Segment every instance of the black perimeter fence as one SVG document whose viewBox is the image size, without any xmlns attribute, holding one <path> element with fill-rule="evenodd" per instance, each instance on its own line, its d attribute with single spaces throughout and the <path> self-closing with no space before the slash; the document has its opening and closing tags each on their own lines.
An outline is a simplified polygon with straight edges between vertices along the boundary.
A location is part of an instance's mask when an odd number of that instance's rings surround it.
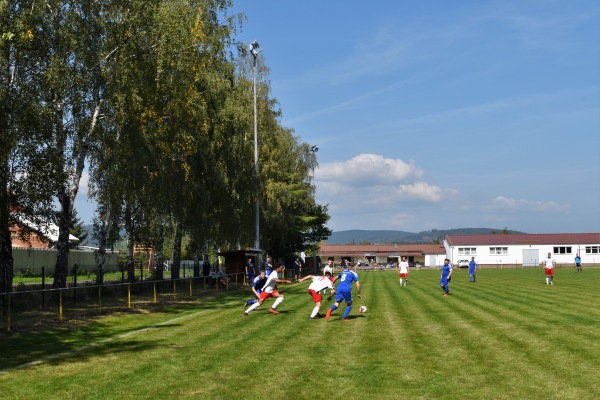
<svg viewBox="0 0 600 400">
<path fill-rule="evenodd" d="M 17 321 L 39 321 L 46 320 L 61 321 L 73 318 L 85 319 L 91 315 L 157 304 L 163 304 L 180 300 L 189 300 L 194 298 L 238 289 L 246 285 L 244 274 L 236 273 L 219 277 L 212 274 L 208 276 L 190 276 L 177 279 L 152 280 L 148 279 L 144 280 L 137 277 L 135 282 L 107 281 L 101 285 L 96 285 L 94 280 L 77 280 L 77 275 L 70 277 L 67 287 L 58 289 L 48 288 L 42 279 L 42 284 L 18 284 L 12 292 L 0 292 L 0 302 L 3 317 L 0 323 L 0 330 L 10 332 Z"/>
</svg>

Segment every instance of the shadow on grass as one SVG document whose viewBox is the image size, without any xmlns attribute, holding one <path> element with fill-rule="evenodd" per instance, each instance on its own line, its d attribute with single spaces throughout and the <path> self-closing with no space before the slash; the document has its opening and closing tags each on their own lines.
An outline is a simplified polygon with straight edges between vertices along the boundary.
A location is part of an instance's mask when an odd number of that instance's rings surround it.
<svg viewBox="0 0 600 400">
<path fill-rule="evenodd" d="M 56 364 L 78 361 L 84 361 L 91 356 L 119 353 L 132 353 L 147 350 L 163 344 L 153 340 L 138 341 L 128 337 L 129 334 L 145 329 L 170 329 L 181 325 L 174 322 L 161 323 L 161 315 L 169 317 L 183 316 L 204 310 L 212 310 L 238 307 L 241 303 L 241 299 L 248 296 L 248 292 L 238 290 L 234 291 L 202 293 L 194 297 L 182 297 L 175 300 L 171 297 L 163 295 L 158 298 L 156 304 L 150 299 L 138 300 L 131 303 L 132 308 L 128 308 L 126 301 L 107 301 L 100 312 L 95 305 L 70 304 L 65 307 L 63 321 L 59 319 L 56 310 L 36 311 L 21 313 L 13 318 L 10 332 L 4 331 L 0 332 L 0 373 L 41 362 Z"/>
</svg>

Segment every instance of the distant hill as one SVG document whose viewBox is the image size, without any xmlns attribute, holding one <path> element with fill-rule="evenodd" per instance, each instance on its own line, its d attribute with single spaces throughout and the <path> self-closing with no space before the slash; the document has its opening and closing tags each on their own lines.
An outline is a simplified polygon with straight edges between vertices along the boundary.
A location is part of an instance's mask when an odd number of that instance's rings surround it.
<svg viewBox="0 0 600 400">
<path fill-rule="evenodd" d="M 437 241 L 441 242 L 446 235 L 475 234 L 488 234 L 495 233 L 500 234 L 504 233 L 504 229 L 480 228 L 459 228 L 461 229 L 438 230 L 425 231 L 417 233 L 391 230 L 351 230 L 335 232 L 324 242 L 331 244 L 363 244 L 367 243 L 378 244 L 384 244 L 431 243 Z M 525 232 L 507 230 L 506 233 L 512 234 Z"/>
<path fill-rule="evenodd" d="M 417 233 L 393 230 L 348 230 L 335 232 L 324 242 L 330 244 L 362 244 L 366 243 L 379 244 L 392 244 L 431 243 L 437 241 L 441 242 L 447 234 L 451 234 L 455 235 L 466 234 L 486 234 L 495 233 L 502 234 L 504 229 L 480 228 L 461 228 L 458 229 L 422 231 Z M 85 225 L 82 227 L 89 232 L 87 240 L 89 246 L 96 247 L 97 243 L 92 236 L 93 232 L 93 225 Z M 525 233 L 523 232 L 508 230 L 508 234 Z"/>
</svg>

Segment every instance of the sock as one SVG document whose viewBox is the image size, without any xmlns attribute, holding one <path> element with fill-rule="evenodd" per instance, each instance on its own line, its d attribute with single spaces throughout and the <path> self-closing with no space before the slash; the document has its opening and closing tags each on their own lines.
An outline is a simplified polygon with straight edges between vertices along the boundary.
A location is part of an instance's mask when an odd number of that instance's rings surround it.
<svg viewBox="0 0 600 400">
<path fill-rule="evenodd" d="M 350 305 L 346 307 L 344 311 L 343 316 L 342 318 L 345 319 L 347 318 L 352 308 L 352 306 Z"/>
<path fill-rule="evenodd" d="M 549 279 L 547 275 L 546 278 L 546 284 L 549 284 Z"/>
<path fill-rule="evenodd" d="M 246 306 L 249 306 L 253 304 L 258 302 L 259 301 L 255 299 L 251 299 L 246 301 Z"/>
<path fill-rule="evenodd" d="M 276 309 L 276 307 L 285 299 L 282 297 L 278 297 L 274 303 L 273 304 L 271 308 Z"/>
<path fill-rule="evenodd" d="M 319 308 L 320 307 L 315 306 L 310 316 L 312 318 L 313 318 L 318 314 Z"/>
<path fill-rule="evenodd" d="M 253 310 L 257 308 L 261 304 L 257 301 L 256 303 L 252 304 L 253 305 L 249 307 L 245 312 L 248 313 Z"/>
<path fill-rule="evenodd" d="M 399 282 L 400 280 L 400 285 L 404 284 L 403 283 L 403 279 L 401 277 L 400 279 Z"/>
<path fill-rule="evenodd" d="M 338 308 L 335 304 L 331 306 L 330 309 L 332 312 L 336 310 Z"/>
</svg>

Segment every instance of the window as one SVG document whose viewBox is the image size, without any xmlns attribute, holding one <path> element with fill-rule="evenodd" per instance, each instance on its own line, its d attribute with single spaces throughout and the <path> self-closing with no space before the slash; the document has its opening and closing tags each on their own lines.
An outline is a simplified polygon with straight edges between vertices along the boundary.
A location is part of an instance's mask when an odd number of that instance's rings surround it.
<svg viewBox="0 0 600 400">
<path fill-rule="evenodd" d="M 585 250 L 586 254 L 599 254 L 600 252 L 600 246 L 586 246 Z"/>
<path fill-rule="evenodd" d="M 458 255 L 476 255 L 476 248 L 472 248 L 468 247 L 462 248 L 459 247 L 458 250 Z"/>
<path fill-rule="evenodd" d="M 490 247 L 490 255 L 507 255 L 508 253 L 508 247 Z"/>
<path fill-rule="evenodd" d="M 572 252 L 572 247 L 570 246 L 557 246 L 553 247 L 553 253 L 556 254 L 571 254 Z"/>
</svg>

